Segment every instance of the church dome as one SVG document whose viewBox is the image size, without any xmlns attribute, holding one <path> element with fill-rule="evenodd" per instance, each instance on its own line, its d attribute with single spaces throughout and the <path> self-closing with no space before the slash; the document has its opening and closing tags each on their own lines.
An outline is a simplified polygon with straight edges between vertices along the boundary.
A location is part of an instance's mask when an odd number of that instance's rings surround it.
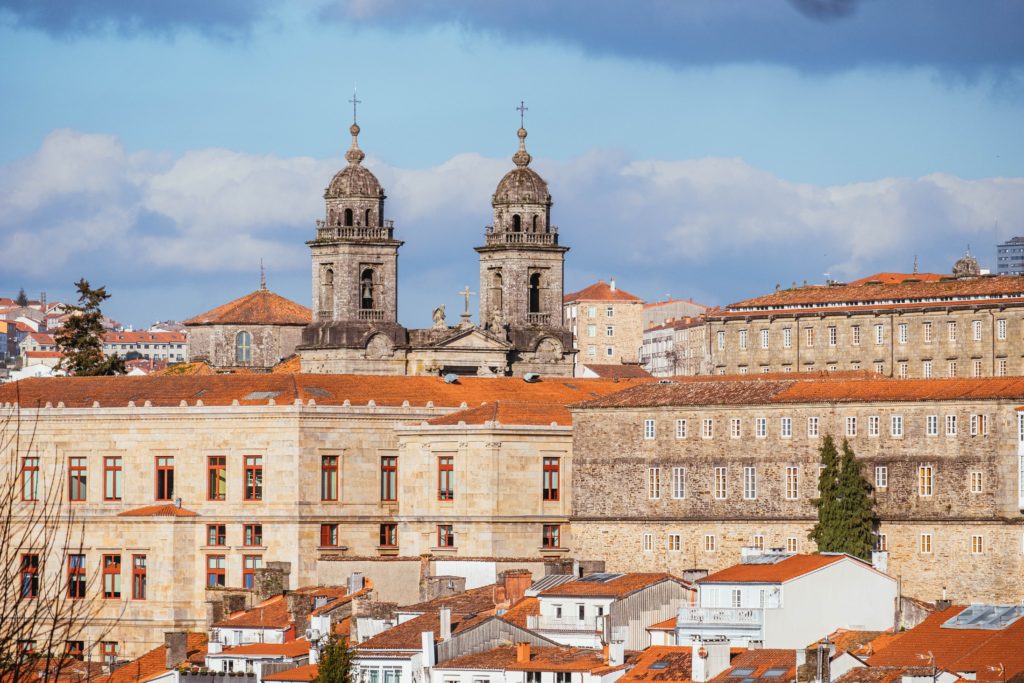
<svg viewBox="0 0 1024 683">
<path fill-rule="evenodd" d="M 964 256 L 957 260 L 953 267 L 953 275 L 958 278 L 965 277 L 976 277 L 980 275 L 981 271 L 979 263 L 972 255 L 969 246 Z"/>
<path fill-rule="evenodd" d="M 512 158 L 517 167 L 506 174 L 498 184 L 493 197 L 493 204 L 550 204 L 551 200 L 546 181 L 537 173 L 528 166 L 532 158 L 525 148 L 525 140 L 528 131 L 521 127 L 518 131 L 519 143 L 519 149 Z"/>
<path fill-rule="evenodd" d="M 378 180 L 373 173 L 360 164 L 366 156 L 358 146 L 358 136 L 360 129 L 358 125 L 354 124 L 349 128 L 352 136 L 352 146 L 346 153 L 345 157 L 349 164 L 338 172 L 332 179 L 326 191 L 325 197 L 379 197 L 384 195 L 383 190 Z"/>
</svg>

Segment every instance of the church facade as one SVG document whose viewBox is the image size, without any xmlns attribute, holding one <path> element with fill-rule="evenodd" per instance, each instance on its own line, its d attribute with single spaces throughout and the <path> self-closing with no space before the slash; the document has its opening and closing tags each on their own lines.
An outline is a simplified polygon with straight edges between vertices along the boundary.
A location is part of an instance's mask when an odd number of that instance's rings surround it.
<svg viewBox="0 0 1024 683">
<path fill-rule="evenodd" d="M 486 228 L 483 245 L 476 247 L 480 262 L 480 324 L 473 324 L 467 309 L 457 324 L 448 326 L 442 308 L 435 311 L 432 329 L 408 329 L 398 322 L 397 295 L 398 252 L 403 242 L 396 238 L 394 222 L 384 217 L 386 195 L 375 175 L 362 165 L 365 155 L 358 145 L 359 125 L 351 125 L 352 145 L 346 154 L 347 166 L 335 175 L 325 191 L 325 218 L 317 221 L 316 238 L 308 242 L 312 259 L 313 322 L 305 328 L 299 350 L 302 372 L 387 375 L 462 375 L 499 376 L 535 373 L 547 376 L 572 376 L 574 352 L 571 333 L 562 320 L 561 306 L 564 286 L 563 263 L 568 247 L 559 244 L 557 227 L 550 223 L 551 198 L 545 180 L 529 166 L 531 158 L 525 147 L 526 129 L 519 128 L 519 149 L 512 158 L 516 166 L 501 179 L 492 198 L 494 223 Z"/>
</svg>

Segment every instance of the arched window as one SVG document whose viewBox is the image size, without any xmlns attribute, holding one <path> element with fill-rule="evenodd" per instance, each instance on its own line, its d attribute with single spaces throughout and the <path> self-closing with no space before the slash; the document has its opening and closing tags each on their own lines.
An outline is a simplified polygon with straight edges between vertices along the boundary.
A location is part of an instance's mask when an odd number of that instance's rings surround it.
<svg viewBox="0 0 1024 683">
<path fill-rule="evenodd" d="M 540 313 L 540 291 L 541 277 L 539 273 L 535 273 L 530 276 L 529 295 L 529 313 Z"/>
<path fill-rule="evenodd" d="M 512 228 L 514 232 L 521 232 L 521 219 L 520 215 L 516 214 L 513 217 L 513 223 Z"/>
<path fill-rule="evenodd" d="M 360 280 L 360 293 L 361 309 L 366 310 L 370 310 L 375 308 L 374 303 L 374 293 L 373 270 L 368 268 L 362 272 Z"/>
<path fill-rule="evenodd" d="M 245 331 L 241 331 L 236 335 L 235 344 L 236 363 L 240 365 L 251 363 L 251 336 L 249 332 Z"/>
<path fill-rule="evenodd" d="M 337 217 L 335 209 L 331 208 L 329 211 L 328 225 L 336 225 L 336 221 Z"/>
<path fill-rule="evenodd" d="M 353 226 L 353 214 L 352 209 L 345 209 L 344 214 L 344 226 Z"/>
<path fill-rule="evenodd" d="M 371 223 L 370 224 L 371 217 L 371 213 L 370 209 L 366 209 L 364 215 L 364 226 L 370 227 Z"/>
<path fill-rule="evenodd" d="M 539 216 L 535 215 L 532 218 L 532 232 L 536 233 L 538 230 L 538 217 Z"/>
<path fill-rule="evenodd" d="M 321 294 L 321 311 L 331 318 L 333 318 L 334 297 L 334 272 L 332 268 L 325 268 L 323 276 Z"/>
<path fill-rule="evenodd" d="M 493 312 L 496 314 L 500 314 L 503 307 L 503 284 L 501 272 L 495 272 L 492 280 L 490 300 Z"/>
</svg>

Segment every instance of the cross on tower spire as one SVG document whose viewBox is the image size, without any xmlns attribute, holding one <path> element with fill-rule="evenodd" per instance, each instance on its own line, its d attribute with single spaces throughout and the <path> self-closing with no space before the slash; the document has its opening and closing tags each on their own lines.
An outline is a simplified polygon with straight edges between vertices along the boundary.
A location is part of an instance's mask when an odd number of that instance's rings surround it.
<svg viewBox="0 0 1024 683">
<path fill-rule="evenodd" d="M 357 105 L 361 103 L 361 100 L 358 100 L 356 88 L 354 87 L 352 99 L 348 100 L 352 104 L 353 108 L 353 124 L 357 124 Z"/>
<path fill-rule="evenodd" d="M 521 120 L 521 128 L 524 128 L 524 116 L 526 111 L 528 111 L 528 107 L 526 107 L 524 101 L 521 100 L 519 106 L 515 109 L 520 112 Z"/>
</svg>

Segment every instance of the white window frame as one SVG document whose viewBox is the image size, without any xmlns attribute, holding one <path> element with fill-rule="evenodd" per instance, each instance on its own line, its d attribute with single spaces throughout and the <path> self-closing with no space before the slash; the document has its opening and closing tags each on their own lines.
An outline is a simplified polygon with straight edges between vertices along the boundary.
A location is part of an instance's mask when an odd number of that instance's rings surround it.
<svg viewBox="0 0 1024 683">
<path fill-rule="evenodd" d="M 788 465 L 785 469 L 785 475 L 784 488 L 786 500 L 797 500 L 799 497 L 799 466 L 793 465 Z"/>
<path fill-rule="evenodd" d="M 898 344 L 905 345 L 908 341 L 909 336 L 908 323 L 899 323 L 898 328 Z"/>
<path fill-rule="evenodd" d="M 780 438 L 792 438 L 792 417 L 780 417 Z"/>
<path fill-rule="evenodd" d="M 947 321 L 947 335 L 949 343 L 955 343 L 957 340 L 957 325 L 956 321 Z"/>
<path fill-rule="evenodd" d="M 998 319 L 996 327 L 997 327 L 997 340 L 1006 340 L 1007 336 L 1007 319 Z"/>
<path fill-rule="evenodd" d="M 755 417 L 755 438 L 767 438 L 767 417 Z"/>
<path fill-rule="evenodd" d="M 661 498 L 661 489 L 660 466 L 652 466 L 648 468 L 648 499 L 653 500 L 657 500 Z"/>
<path fill-rule="evenodd" d="M 982 494 L 984 491 L 984 482 L 983 471 L 979 470 L 972 470 L 969 474 L 969 490 L 971 494 Z"/>
<path fill-rule="evenodd" d="M 878 437 L 880 434 L 880 416 L 868 416 L 868 436 L 873 437 Z"/>
<path fill-rule="evenodd" d="M 686 495 L 686 467 L 676 466 L 672 468 L 672 499 L 685 499 Z"/>
<path fill-rule="evenodd" d="M 653 534 L 649 532 L 645 532 L 642 537 L 642 548 L 644 552 L 653 552 Z"/>
<path fill-rule="evenodd" d="M 757 496 L 757 477 L 756 466 L 748 465 L 743 468 L 743 500 L 756 500 Z"/>
<path fill-rule="evenodd" d="M 794 553 L 799 553 L 799 536 L 787 536 L 786 546 L 787 552 Z"/>
<path fill-rule="evenodd" d="M 820 433 L 819 424 L 819 417 L 807 417 L 807 432 L 808 438 L 818 438 Z"/>
<path fill-rule="evenodd" d="M 922 532 L 919 536 L 919 544 L 918 548 L 919 554 L 933 554 L 933 540 L 931 532 Z"/>
<path fill-rule="evenodd" d="M 957 436 L 957 416 L 954 414 L 950 415 L 946 415 L 945 419 L 946 433 L 945 431 L 947 437 L 953 437 Z"/>
<path fill-rule="evenodd" d="M 702 418 L 702 438 L 707 439 L 713 438 L 714 426 L 714 418 Z"/>
<path fill-rule="evenodd" d="M 929 320 L 922 323 L 923 331 L 923 343 L 932 343 L 933 339 L 932 332 L 932 324 Z"/>
<path fill-rule="evenodd" d="M 792 328 L 786 327 L 788 328 L 783 328 L 783 348 L 788 349 L 792 347 Z"/>
<path fill-rule="evenodd" d="M 717 540 L 715 534 L 704 534 L 704 541 L 703 545 L 704 549 L 704 552 L 712 552 L 712 553 L 717 551 Z"/>
<path fill-rule="evenodd" d="M 926 418 L 926 436 L 933 437 L 938 436 L 939 431 L 938 428 L 938 415 L 928 415 Z"/>
<path fill-rule="evenodd" d="M 741 438 L 742 434 L 742 423 L 741 418 L 735 417 L 730 419 L 730 437 L 736 439 Z"/>
<path fill-rule="evenodd" d="M 725 500 L 728 496 L 728 468 L 725 466 L 714 466 L 713 494 L 714 500 Z"/>
<path fill-rule="evenodd" d="M 744 329 L 738 330 L 738 348 L 741 350 L 747 350 L 748 334 L 748 330 Z"/>
<path fill-rule="evenodd" d="M 681 533 L 669 533 L 667 536 L 667 550 L 670 552 L 681 552 L 682 543 L 681 542 Z"/>
<path fill-rule="evenodd" d="M 838 331 L 836 326 L 828 326 L 828 343 L 830 347 L 835 347 L 838 343 Z"/>
<path fill-rule="evenodd" d="M 918 497 L 925 498 L 933 497 L 934 487 L 934 465 L 930 464 L 921 464 L 918 468 Z"/>
<path fill-rule="evenodd" d="M 760 341 L 761 349 L 769 349 L 769 344 L 770 335 L 768 329 L 761 329 L 760 332 Z"/>
<path fill-rule="evenodd" d="M 971 534 L 971 546 L 970 550 L 972 555 L 985 555 L 985 550 L 984 535 L 980 534 Z"/>
<path fill-rule="evenodd" d="M 643 430 L 644 440 L 654 440 L 656 437 L 656 420 L 651 418 L 646 418 L 644 421 Z"/>
<path fill-rule="evenodd" d="M 857 434 L 857 420 L 856 416 L 847 416 L 845 419 L 845 437 L 855 437 Z"/>
<path fill-rule="evenodd" d="M 719 351 L 723 351 L 725 348 L 725 331 L 717 331 L 717 347 Z"/>
<path fill-rule="evenodd" d="M 888 469 L 886 465 L 876 465 L 874 468 L 874 485 L 876 489 L 888 489 Z"/>
<path fill-rule="evenodd" d="M 982 320 L 972 320 L 972 337 L 973 341 L 982 341 Z"/>
<path fill-rule="evenodd" d="M 675 435 L 676 439 L 683 439 L 687 438 L 687 420 L 681 418 L 675 420 Z"/>
<path fill-rule="evenodd" d="M 884 342 L 884 326 L 880 324 L 876 324 L 874 328 L 875 330 L 875 345 L 882 345 Z"/>
<path fill-rule="evenodd" d="M 903 417 L 900 415 L 892 415 L 890 421 L 890 432 L 892 437 L 897 438 L 902 438 L 904 434 L 903 427 Z"/>
</svg>

